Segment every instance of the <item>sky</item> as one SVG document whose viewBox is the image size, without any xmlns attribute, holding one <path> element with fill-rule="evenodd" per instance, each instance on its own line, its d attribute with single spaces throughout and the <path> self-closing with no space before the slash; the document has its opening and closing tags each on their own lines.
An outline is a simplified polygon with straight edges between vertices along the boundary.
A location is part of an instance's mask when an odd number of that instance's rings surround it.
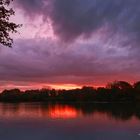
<svg viewBox="0 0 140 140">
<path fill-rule="evenodd" d="M 84 85 L 91 86 L 103 86 L 110 82 L 117 80 L 124 80 L 132 83 L 136 81 L 140 80 L 140 67 L 139 63 L 140 59 L 140 7 L 139 9 L 140 1 L 138 0 L 64 0 L 15 0 L 11 5 L 17 14 L 10 20 L 23 25 L 19 30 L 18 34 L 12 36 L 14 40 L 13 48 L 0 47 L 0 90 L 15 88 L 25 89 L 48 88 L 65 88 L 67 89 L 80 87 Z"/>
</svg>

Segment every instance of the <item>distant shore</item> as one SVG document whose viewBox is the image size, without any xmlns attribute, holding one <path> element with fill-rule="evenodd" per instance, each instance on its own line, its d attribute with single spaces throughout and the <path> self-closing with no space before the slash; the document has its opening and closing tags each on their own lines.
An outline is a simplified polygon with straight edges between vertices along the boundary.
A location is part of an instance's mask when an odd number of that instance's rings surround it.
<svg viewBox="0 0 140 140">
<path fill-rule="evenodd" d="M 75 102 L 73 103 L 80 102 L 84 102 L 89 103 L 87 102 L 98 103 L 131 103 L 140 102 L 140 82 L 136 82 L 134 85 L 129 84 L 128 82 L 122 81 L 116 81 L 114 82 L 109 84 L 105 87 L 101 87 L 97 88 L 84 86 L 84 87 L 80 89 L 66 90 L 45 89 L 37 90 L 31 90 L 21 91 L 18 89 L 4 90 L 0 95 L 0 102 Z"/>
</svg>

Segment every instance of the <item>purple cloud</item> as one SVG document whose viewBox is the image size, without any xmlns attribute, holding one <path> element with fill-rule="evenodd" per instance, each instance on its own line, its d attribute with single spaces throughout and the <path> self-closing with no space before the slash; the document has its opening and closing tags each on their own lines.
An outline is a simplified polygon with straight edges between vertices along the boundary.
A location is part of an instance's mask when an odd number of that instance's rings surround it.
<svg viewBox="0 0 140 140">
<path fill-rule="evenodd" d="M 35 0 L 16 0 L 15 3 L 16 6 L 22 8 L 26 15 L 32 17 L 38 15 L 42 15 L 44 20 L 44 24 L 45 24 L 47 19 L 50 19 L 53 27 L 54 33 L 62 40 L 66 42 L 70 42 L 76 39 L 81 36 L 85 38 L 87 38 L 91 37 L 94 32 L 103 27 L 108 26 L 110 29 L 108 33 L 108 37 L 112 36 L 112 34 L 115 34 L 117 30 L 118 32 L 126 34 L 124 35 L 129 37 L 129 38 L 125 44 L 121 44 L 127 46 L 131 39 L 131 43 L 134 44 L 139 42 L 140 30 L 140 12 L 139 7 L 140 1 L 138 0 L 116 0 L 118 1 L 110 0 L 105 0 L 107 1 L 101 0 L 72 0 L 68 1 L 64 0 L 39 0 L 41 1 Z M 135 47 L 137 47 L 136 44 Z"/>
<path fill-rule="evenodd" d="M 0 54 L 0 76 L 1 81 L 16 81 L 36 82 L 57 83 L 72 83 L 77 84 L 81 83 L 85 84 L 94 82 L 102 80 L 104 83 L 106 80 L 125 79 L 129 77 L 134 76 L 134 80 L 140 78 L 136 76 L 139 75 L 139 71 L 140 69 L 138 64 L 138 60 L 131 54 L 132 56 L 120 54 L 119 50 L 116 48 L 112 48 L 104 49 L 103 50 L 104 46 L 98 46 L 99 44 L 95 42 L 95 44 L 88 43 L 76 43 L 69 47 L 59 47 L 62 44 L 56 43 L 52 40 L 40 39 L 35 40 L 32 39 L 28 40 L 17 40 L 14 49 L 8 49 L 2 48 Z M 127 51 L 127 49 L 123 51 Z"/>
<path fill-rule="evenodd" d="M 34 28 L 30 28 L 30 31 L 27 31 L 27 39 L 16 39 L 13 49 L 5 48 L 0 48 L 0 82 L 2 86 L 11 82 L 15 85 L 19 83 L 23 86 L 30 83 L 63 84 L 78 84 L 82 85 L 86 84 L 95 85 L 101 85 L 114 80 L 125 80 L 132 81 L 139 80 L 140 74 L 139 59 L 140 61 L 139 52 L 140 20 L 139 0 L 98 0 L 58 0 L 15 0 L 15 7 L 23 11 L 24 13 L 25 22 L 27 17 L 31 20 L 26 24 L 31 24 L 28 26 L 34 26 Z M 60 38 L 60 40 L 54 39 L 52 34 L 51 39 L 37 36 L 30 38 L 28 32 L 32 32 L 32 30 L 41 26 L 36 26 L 37 22 L 33 22 L 42 16 L 43 18 L 43 24 L 48 24 L 47 20 L 49 19 L 55 35 Z M 42 35 L 46 32 L 45 28 Z"/>
</svg>

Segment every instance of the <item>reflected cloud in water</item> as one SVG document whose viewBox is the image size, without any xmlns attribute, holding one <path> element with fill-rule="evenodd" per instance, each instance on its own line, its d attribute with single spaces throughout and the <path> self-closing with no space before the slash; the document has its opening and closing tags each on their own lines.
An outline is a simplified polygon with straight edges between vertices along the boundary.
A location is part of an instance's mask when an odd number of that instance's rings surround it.
<svg viewBox="0 0 140 140">
<path fill-rule="evenodd" d="M 91 140 L 97 140 L 101 139 L 116 140 L 120 139 L 121 140 L 139 140 L 140 124 L 139 126 L 140 118 L 140 106 L 132 104 L 94 104 L 80 103 L 74 104 L 70 103 L 65 104 L 49 103 L 48 104 L 44 103 L 22 103 L 18 104 L 0 103 L 0 139 L 5 140 L 12 140 L 10 139 L 19 140 L 28 140 L 26 139 L 34 140 L 47 140 L 45 139 L 54 140 L 67 140 L 65 139 L 71 140 L 75 139 L 84 140 L 86 139 Z"/>
<path fill-rule="evenodd" d="M 50 103 L 46 104 L 42 103 L 23 103 L 17 104 L 1 103 L 0 106 L 0 119 L 1 119 L 5 118 L 10 120 L 15 119 L 27 119 L 25 118 L 32 119 L 76 119 L 84 117 L 100 118 L 101 119 L 104 118 L 122 121 L 126 121 L 135 118 L 139 120 L 140 118 L 140 105 L 126 104 L 83 104 L 85 103 L 77 104 L 58 104 Z"/>
<path fill-rule="evenodd" d="M 71 107 L 67 105 L 64 106 L 60 105 L 56 105 L 52 107 L 50 106 L 48 113 L 49 111 L 49 117 L 53 119 L 66 119 L 77 118 L 79 114 L 79 111 L 77 110 L 73 107 Z"/>
</svg>

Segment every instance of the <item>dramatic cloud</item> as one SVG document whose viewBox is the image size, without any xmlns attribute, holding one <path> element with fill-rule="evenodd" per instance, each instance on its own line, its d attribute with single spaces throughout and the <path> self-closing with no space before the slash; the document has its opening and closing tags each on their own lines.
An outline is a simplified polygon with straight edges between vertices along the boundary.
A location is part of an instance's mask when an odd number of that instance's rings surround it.
<svg viewBox="0 0 140 140">
<path fill-rule="evenodd" d="M 119 80 L 126 80 L 133 82 L 140 79 L 140 68 L 139 64 L 140 58 L 139 51 L 140 53 L 140 7 L 139 9 L 140 1 L 138 0 L 65 0 L 14 0 L 14 6 L 17 14 L 14 21 L 19 22 L 23 22 L 23 26 L 21 30 L 21 35 L 15 36 L 15 43 L 13 49 L 5 48 L 0 48 L 0 90 L 3 87 L 12 87 L 14 84 L 17 87 L 38 87 L 56 85 L 74 84 L 78 86 L 85 85 L 103 85 L 110 81 Z"/>
<path fill-rule="evenodd" d="M 139 8 L 140 2 L 139 0 L 116 0 L 118 1 L 110 0 L 56 0 L 23 0 L 16 0 L 16 4 L 23 9 L 26 15 L 34 16 L 38 15 L 42 15 L 45 23 L 47 19 L 50 19 L 52 23 L 53 29 L 56 35 L 64 41 L 72 41 L 81 36 L 85 37 L 86 38 L 90 37 L 93 33 L 99 29 L 107 26 L 109 29 L 107 33 L 104 35 L 108 35 L 111 36 L 117 31 L 118 31 L 125 34 L 125 36 L 129 36 L 128 42 L 124 42 L 126 43 L 121 45 L 126 46 L 131 41 L 132 46 L 137 46 L 135 45 L 139 42 L 140 30 L 140 12 Z"/>
<path fill-rule="evenodd" d="M 140 69 L 138 63 L 137 59 L 135 59 L 133 55 L 129 58 L 129 52 L 125 49 L 112 48 L 108 48 L 104 49 L 103 42 L 98 42 L 98 41 L 90 43 L 91 42 L 79 43 L 75 43 L 70 46 L 66 48 L 62 46 L 60 47 L 61 43 L 52 40 L 40 39 L 31 39 L 29 40 L 17 40 L 14 49 L 8 49 L 2 48 L 0 54 L 0 71 L 1 81 L 16 81 L 16 82 L 20 81 L 44 83 L 53 84 L 61 83 L 64 84 L 95 84 L 102 84 L 106 81 L 110 81 L 122 79 L 126 79 L 127 81 L 130 76 L 133 80 L 140 78 L 138 77 Z M 132 77 L 133 73 L 135 74 L 133 78 Z"/>
</svg>

